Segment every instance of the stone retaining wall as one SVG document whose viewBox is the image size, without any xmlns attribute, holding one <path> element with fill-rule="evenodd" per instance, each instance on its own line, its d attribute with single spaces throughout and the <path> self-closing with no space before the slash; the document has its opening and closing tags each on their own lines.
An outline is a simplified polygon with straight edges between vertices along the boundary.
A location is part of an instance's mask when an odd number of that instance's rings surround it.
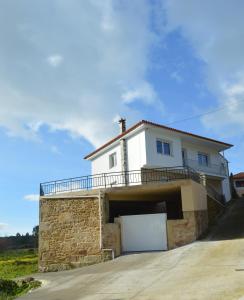
<svg viewBox="0 0 244 300">
<path fill-rule="evenodd" d="M 206 210 L 202 210 L 200 211 L 184 211 L 183 214 L 184 218 L 176 220 L 167 220 L 167 225 L 168 245 L 168 249 L 172 249 L 181 246 L 185 245 L 194 241 L 207 229 L 208 225 L 208 216 Z"/>
<path fill-rule="evenodd" d="M 109 249 L 113 249 L 114 253 L 116 257 L 120 255 L 121 253 L 121 239 L 120 224 L 118 223 L 108 223 L 104 225 L 103 234 L 103 248 Z"/>
<path fill-rule="evenodd" d="M 102 261 L 107 259 L 109 254 L 100 250 L 100 227 L 99 204 L 99 199 L 94 197 L 85 198 L 68 199 L 56 199 L 52 198 L 40 200 L 40 213 L 39 244 L 39 267 L 40 271 L 51 271 L 71 268 L 72 267 L 90 264 Z"/>
</svg>

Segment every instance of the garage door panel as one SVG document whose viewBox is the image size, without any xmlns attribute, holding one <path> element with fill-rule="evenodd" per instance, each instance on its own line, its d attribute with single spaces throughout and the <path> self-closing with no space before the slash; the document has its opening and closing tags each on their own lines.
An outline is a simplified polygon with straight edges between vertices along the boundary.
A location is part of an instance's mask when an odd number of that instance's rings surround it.
<svg viewBox="0 0 244 300">
<path fill-rule="evenodd" d="M 146 214 L 144 215 L 139 215 L 121 216 L 121 228 L 122 248 L 123 252 L 142 251 L 167 250 L 167 233 L 166 228 L 167 214 Z"/>
</svg>

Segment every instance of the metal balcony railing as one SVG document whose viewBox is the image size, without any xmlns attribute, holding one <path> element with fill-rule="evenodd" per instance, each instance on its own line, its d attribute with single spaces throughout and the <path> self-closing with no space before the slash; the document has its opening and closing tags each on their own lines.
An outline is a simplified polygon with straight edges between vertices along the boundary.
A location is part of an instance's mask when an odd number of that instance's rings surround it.
<svg viewBox="0 0 244 300">
<path fill-rule="evenodd" d="M 208 165 L 205 165 L 199 164 L 198 160 L 185 159 L 184 164 L 186 166 L 188 166 L 199 172 L 207 173 L 215 175 L 225 176 L 227 175 L 227 171 L 226 167 L 224 163 L 214 164 L 213 165 L 210 161 Z"/>
<path fill-rule="evenodd" d="M 129 171 L 125 172 L 119 172 L 105 173 L 72 178 L 42 183 L 40 185 L 40 196 L 83 190 L 88 190 L 96 188 L 110 188 L 116 186 L 122 186 L 152 183 L 155 182 L 164 182 L 182 179 L 191 179 L 199 183 L 200 183 L 200 175 L 191 168 L 179 166 L 180 167 L 160 168 L 149 169 L 143 168 L 140 170 Z"/>
</svg>

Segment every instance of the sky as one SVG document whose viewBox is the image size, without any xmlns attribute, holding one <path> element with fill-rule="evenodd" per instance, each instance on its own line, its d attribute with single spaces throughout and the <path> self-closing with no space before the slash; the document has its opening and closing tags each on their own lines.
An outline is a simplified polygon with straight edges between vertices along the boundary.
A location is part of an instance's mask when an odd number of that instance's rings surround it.
<svg viewBox="0 0 244 300">
<path fill-rule="evenodd" d="M 86 154 L 117 134 L 119 130 L 117 122 L 119 117 L 126 117 L 128 126 L 142 119 L 148 120 L 224 141 L 236 145 L 225 153 L 230 163 L 230 170 L 235 173 L 244 170 L 242 156 L 244 149 L 244 61 L 243 53 L 244 37 L 244 1 L 198 0 L 81 0 L 36 0 L 2 0 L 0 4 L 0 200 L 0 237 L 11 234 L 31 232 L 33 227 L 38 224 L 38 195 L 40 182 L 85 175 L 90 174 L 90 163 L 83 158 Z"/>
</svg>

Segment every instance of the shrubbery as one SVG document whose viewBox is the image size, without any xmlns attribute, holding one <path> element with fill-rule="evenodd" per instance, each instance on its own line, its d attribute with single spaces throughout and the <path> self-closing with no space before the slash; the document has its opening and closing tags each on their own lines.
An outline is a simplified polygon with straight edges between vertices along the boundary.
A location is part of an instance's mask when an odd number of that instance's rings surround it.
<svg viewBox="0 0 244 300">
<path fill-rule="evenodd" d="M 30 277 L 31 278 L 28 278 L 16 281 L 3 279 L 0 279 L 0 300 L 10 300 L 25 293 L 34 288 L 36 288 L 40 286 L 41 284 L 41 282 L 37 281 Z"/>
</svg>

